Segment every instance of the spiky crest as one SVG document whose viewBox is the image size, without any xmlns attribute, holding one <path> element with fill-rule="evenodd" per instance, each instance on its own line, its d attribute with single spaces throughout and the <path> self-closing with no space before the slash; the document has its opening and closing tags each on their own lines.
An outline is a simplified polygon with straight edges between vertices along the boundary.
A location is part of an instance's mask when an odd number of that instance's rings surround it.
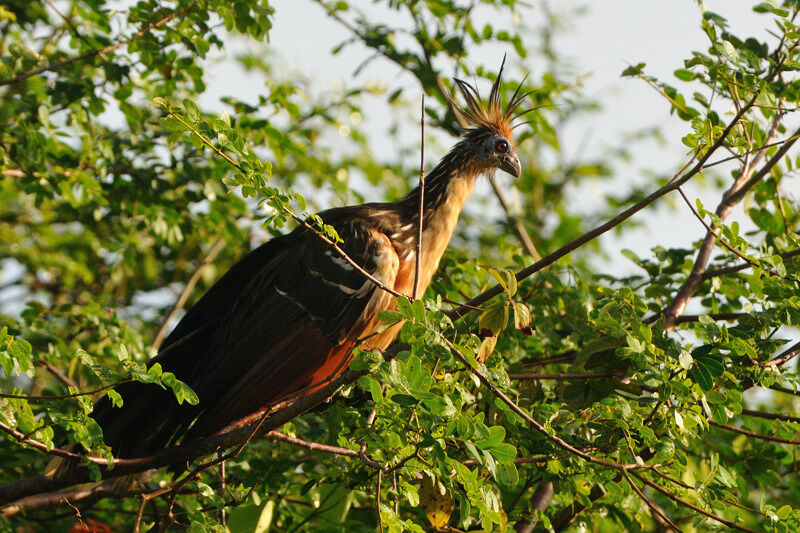
<svg viewBox="0 0 800 533">
<path fill-rule="evenodd" d="M 498 75 L 491 88 L 487 103 L 484 104 L 476 87 L 458 78 L 454 79 L 456 87 L 463 97 L 465 105 L 460 105 L 449 97 L 451 106 L 461 117 L 466 124 L 465 133 L 469 136 L 478 135 L 482 133 L 501 134 L 511 141 L 513 136 L 512 120 L 525 113 L 518 114 L 514 113 L 521 103 L 531 92 L 520 94 L 520 90 L 526 79 L 519 84 L 508 104 L 503 109 L 500 94 L 500 86 L 505 60 L 505 54 Z"/>
</svg>

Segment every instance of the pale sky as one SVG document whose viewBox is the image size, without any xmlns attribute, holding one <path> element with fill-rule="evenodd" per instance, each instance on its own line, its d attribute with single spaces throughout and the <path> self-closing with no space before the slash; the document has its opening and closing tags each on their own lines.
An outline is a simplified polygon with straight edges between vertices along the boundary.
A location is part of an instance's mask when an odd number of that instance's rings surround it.
<svg viewBox="0 0 800 533">
<path fill-rule="evenodd" d="M 561 1 L 550 5 L 588 5 L 586 13 L 570 21 L 571 29 L 560 33 L 554 45 L 569 60 L 575 72 L 586 73 L 585 93 L 601 102 L 604 111 L 568 129 L 567 142 L 574 137 L 575 147 L 594 155 L 620 143 L 626 134 L 648 127 L 658 127 L 667 144 L 645 143 L 636 150 L 633 162 L 617 168 L 611 182 L 584 183 L 583 189 L 574 192 L 573 208 L 579 210 L 601 200 L 608 189 L 620 194 L 636 183 L 652 182 L 651 190 L 657 188 L 649 171 L 670 176 L 687 160 L 686 149 L 679 141 L 688 131 L 688 124 L 668 114 L 666 101 L 642 81 L 619 76 L 627 65 L 646 61 L 647 72 L 679 88 L 683 85 L 672 76 L 692 50 L 705 50 L 708 45 L 700 26 L 700 8 L 695 0 L 607 0 L 603 2 Z M 276 11 L 269 42 L 286 74 L 303 73 L 319 91 L 368 81 L 394 89 L 400 86 L 414 97 L 420 93 L 416 80 L 386 60 L 373 61 L 354 81 L 352 73 L 369 52 L 361 45 L 348 47 L 336 57 L 329 51 L 348 36 L 347 31 L 327 16 L 322 8 L 310 0 L 270 0 Z M 685 247 L 703 236 L 704 230 L 682 204 L 677 211 L 649 208 L 633 218 L 644 225 L 618 238 L 609 234 L 601 238 L 610 260 L 598 269 L 618 274 L 636 272 L 636 268 L 618 252 L 625 247 L 645 257 L 654 245 Z M 233 58 L 243 49 L 243 40 L 227 39 L 225 51 L 216 54 L 208 72 L 208 91 L 199 99 L 203 110 L 223 110 L 220 98 L 230 94 L 248 102 L 267 92 L 259 78 L 247 75 Z M 734 34 L 766 39 L 770 17 L 754 13 L 749 0 L 710 0 L 704 3 L 706 8 L 726 17 Z M 497 64 L 505 52 L 513 59 L 513 48 L 497 43 L 477 52 L 468 58 L 468 66 Z M 691 199 L 699 197 L 707 208 L 715 208 L 720 192 L 689 185 L 685 190 Z M 366 101 L 366 124 L 380 125 L 386 108 L 378 101 Z M 531 1 L 532 7 L 522 12 L 530 26 L 541 20 L 541 2 Z M 783 191 L 787 197 L 800 197 L 800 185 L 795 178 L 784 180 Z M 362 7 L 370 16 L 385 17 L 387 13 L 366 0 L 351 2 Z M 397 139 L 388 142 L 379 141 L 373 147 L 380 156 L 396 148 Z M 475 194 L 494 197 L 487 183 L 478 184 Z M 746 219 L 741 203 L 728 221 Z M 418 146 L 418 132 L 409 130 L 408 146 Z M 1 277 L 9 279 L 19 275 L 10 264 Z M 533 57 L 530 62 L 531 76 L 536 76 L 541 67 Z M 498 175 L 509 187 L 513 187 L 510 176 Z M 480 14 L 491 23 L 492 12 Z M 432 162 L 443 153 L 430 153 Z M 379 129 L 376 125 L 376 138 L 382 139 Z"/>
<path fill-rule="evenodd" d="M 694 1 L 611 0 L 589 3 L 587 12 L 571 21 L 571 29 L 561 33 L 556 41 L 556 48 L 572 62 L 575 71 L 591 74 L 585 81 L 585 92 L 602 103 L 604 110 L 589 120 L 571 126 L 568 136 L 589 153 L 598 153 L 621 142 L 625 135 L 647 127 L 658 127 L 667 141 L 665 145 L 646 143 L 636 151 L 632 162 L 618 168 L 613 182 L 587 186 L 574 196 L 576 209 L 601 200 L 608 187 L 620 193 L 635 183 L 653 182 L 646 170 L 669 176 L 687 160 L 686 149 L 679 141 L 688 131 L 688 124 L 667 113 L 668 107 L 662 97 L 640 80 L 620 77 L 621 71 L 630 64 L 647 62 L 647 72 L 679 88 L 683 85 L 672 75 L 691 51 L 708 49 L 707 39 L 700 28 L 700 6 Z M 368 53 L 362 45 L 347 47 L 340 55 L 332 56 L 329 51 L 349 34 L 314 2 L 293 0 L 272 0 L 276 13 L 269 41 L 287 70 L 302 72 L 321 88 L 352 84 L 352 72 Z M 605 236 L 604 245 L 611 255 L 607 270 L 631 272 L 636 269 L 617 252 L 627 247 L 644 256 L 653 245 L 685 247 L 703 235 L 704 230 L 683 205 L 678 211 L 648 209 L 636 218 L 645 225 L 621 237 Z M 753 2 L 742 0 L 716 0 L 704 2 L 705 8 L 727 17 L 734 34 L 767 39 L 765 28 L 770 18 L 752 12 Z M 220 95 L 234 94 L 246 100 L 264 91 L 262 85 L 246 83 L 240 70 L 231 59 L 214 67 L 208 93 L 203 100 L 206 108 L 215 109 Z M 415 80 L 387 61 L 373 61 L 357 78 L 357 82 L 370 81 L 393 88 L 401 87 L 416 95 L 419 91 Z M 472 65 L 497 62 L 504 52 L 514 53 L 510 47 L 492 46 L 468 58 Z M 720 193 L 711 190 L 689 186 L 686 190 L 690 198 L 700 197 L 706 207 L 714 209 Z M 380 123 L 381 110 L 367 103 L 367 122 Z M 785 180 L 784 192 L 796 198 L 800 193 L 797 180 Z M 360 2 L 364 10 L 376 17 L 386 16 L 370 2 Z M 539 2 L 532 2 L 533 8 L 525 12 L 527 17 L 542 17 Z M 379 143 L 375 151 L 391 150 L 394 143 Z M 744 220 L 741 204 L 730 220 Z M 476 189 L 476 194 L 492 195 L 486 184 Z M 417 143 L 416 134 L 408 140 L 411 147 Z M 536 76 L 536 62 L 534 58 L 531 75 Z"/>
</svg>

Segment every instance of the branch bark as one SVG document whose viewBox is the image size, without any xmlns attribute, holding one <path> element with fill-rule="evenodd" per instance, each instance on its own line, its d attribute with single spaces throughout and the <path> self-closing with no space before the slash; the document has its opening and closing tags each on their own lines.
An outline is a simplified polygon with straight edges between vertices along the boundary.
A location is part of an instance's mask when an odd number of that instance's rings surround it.
<svg viewBox="0 0 800 533">
<path fill-rule="evenodd" d="M 553 483 L 548 481 L 539 484 L 531 497 L 531 517 L 529 522 L 516 525 L 516 533 L 532 533 L 538 520 L 537 511 L 544 511 L 549 505 L 554 494 L 554 488 Z"/>
<path fill-rule="evenodd" d="M 252 421 L 245 425 L 232 427 L 214 435 L 169 448 L 147 457 L 116 460 L 112 469 L 105 464 L 100 464 L 101 479 L 110 479 L 176 464 L 182 464 L 223 449 L 241 445 L 252 438 L 265 438 L 271 431 L 321 403 L 335 393 L 340 387 L 354 382 L 368 372 L 349 370 L 319 389 L 304 396 L 260 420 Z M 92 481 L 88 470 L 85 466 L 77 464 L 62 475 L 48 476 L 41 475 L 12 482 L 0 487 L 0 505 L 6 505 L 17 500 L 31 495 L 55 491 L 81 483 Z"/>
<path fill-rule="evenodd" d="M 786 153 L 795 143 L 800 132 L 800 127 L 788 142 L 781 145 L 776 152 L 762 167 L 759 171 L 755 173 L 755 167 L 766 152 L 758 152 L 752 161 L 747 161 L 741 171 L 739 176 L 725 193 L 715 211 L 716 215 L 722 222 L 729 216 L 735 206 L 753 186 L 766 176 L 775 165 L 779 163 Z M 721 231 L 720 227 L 713 227 L 711 231 L 707 231 L 706 236 L 698 251 L 695 261 L 689 275 L 674 297 L 672 302 L 665 312 L 665 326 L 668 330 L 674 328 L 678 318 L 684 311 L 688 303 L 699 289 L 705 279 L 706 267 Z M 777 113 L 768 139 L 774 136 L 780 123 L 781 115 Z"/>
</svg>

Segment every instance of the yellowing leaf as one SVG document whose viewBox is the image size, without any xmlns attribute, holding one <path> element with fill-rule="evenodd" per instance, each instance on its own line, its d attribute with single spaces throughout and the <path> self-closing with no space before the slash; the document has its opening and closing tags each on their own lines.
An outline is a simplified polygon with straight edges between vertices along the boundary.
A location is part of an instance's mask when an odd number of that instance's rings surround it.
<svg viewBox="0 0 800 533">
<path fill-rule="evenodd" d="M 448 523 L 455 506 L 454 502 L 439 483 L 433 478 L 429 476 L 424 476 L 419 492 L 420 503 L 423 508 L 430 523 L 434 529 L 438 531 L 443 529 Z"/>
<path fill-rule="evenodd" d="M 497 336 L 489 336 L 484 338 L 479 348 L 476 358 L 481 363 L 485 362 L 488 358 L 493 352 L 496 346 L 497 340 Z"/>
</svg>

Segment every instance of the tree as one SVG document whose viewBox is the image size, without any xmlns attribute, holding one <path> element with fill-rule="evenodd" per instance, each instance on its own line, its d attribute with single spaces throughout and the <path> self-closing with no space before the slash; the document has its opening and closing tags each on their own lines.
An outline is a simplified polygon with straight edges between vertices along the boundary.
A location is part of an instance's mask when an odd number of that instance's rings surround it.
<svg viewBox="0 0 800 533">
<path fill-rule="evenodd" d="M 382 7 L 411 22 L 411 29 L 376 22 L 346 2 L 310 1 L 341 24 L 349 42 L 368 48 L 365 62 L 382 57 L 419 81 L 419 93 L 354 85 L 337 94 L 277 71 L 265 53 L 246 53 L 237 60 L 266 81 L 264 95 L 253 103 L 225 97 L 226 112 L 213 116 L 196 104 L 205 87 L 207 54 L 238 34 L 262 44 L 270 33 L 273 10 L 266 1 L 141 1 L 121 10 L 102 2 L 27 0 L 0 5 L 0 172 L 0 255 L 6 280 L 0 289 L 0 384 L 0 499 L 3 527 L 164 530 L 172 526 L 204 530 L 437 530 L 571 528 L 577 517 L 601 529 L 796 530 L 800 525 L 797 447 L 800 443 L 796 327 L 800 319 L 798 204 L 781 190 L 795 168 L 798 47 L 797 3 L 762 2 L 753 6 L 772 36 L 769 42 L 732 34 L 723 15 L 706 11 L 699 20 L 709 46 L 687 57 L 671 83 L 650 76 L 643 62 L 623 71 L 664 95 L 665 110 L 686 122 L 688 155 L 674 154 L 680 170 L 608 199 L 592 213 L 577 213 L 567 192 L 591 179 L 610 178 L 622 148 L 601 160 L 565 159 L 563 126 L 593 110 L 576 77 L 563 69 L 549 39 L 563 13 L 553 12 L 541 27 L 525 27 L 527 7 L 512 0 L 465 4 L 434 0 L 380 1 Z M 193 391 L 157 367 L 144 367 L 172 323 L 254 241 L 261 242 L 326 205 L 362 201 L 367 184 L 394 199 L 419 177 L 419 141 L 404 135 L 424 92 L 427 155 L 459 129 L 447 102 L 453 72 L 493 81 L 496 65 L 467 68 L 470 53 L 496 41 L 507 44 L 516 73 L 507 78 L 509 96 L 534 58 L 548 66 L 522 82 L 533 107 L 517 139 L 525 173 L 515 186 L 525 207 L 515 211 L 496 184 L 498 198 L 468 213 L 434 283 L 421 300 L 403 300 L 384 320 L 405 322 L 400 342 L 385 354 L 359 353 L 348 371 L 327 387 L 215 436 L 139 459 L 113 460 L 90 413 L 93 398 L 124 380 L 160 382 L 181 401 L 196 401 Z M 668 196 L 677 198 L 676 216 L 696 217 L 707 237 L 678 250 L 655 246 L 647 258 L 596 247 L 596 236 L 628 227 L 630 218 Z M 376 91 L 400 112 L 385 125 L 400 150 L 388 161 L 379 159 L 361 120 L 365 95 Z M 626 254 L 642 271 L 634 276 L 597 275 L 594 258 Z M 704 206 L 688 197 L 681 186 L 702 176 L 720 193 L 718 206 Z M 50 458 L 77 455 L 69 445 L 81 444 L 80 466 L 57 476 L 42 475 Z M 325 141 L 334 130 L 347 137 L 346 146 Z M 175 474 L 161 466 L 186 463 L 189 473 Z M 328 227 L 316 227 L 325 238 L 337 239 Z M 730 215 L 743 202 L 745 215 Z"/>
</svg>

